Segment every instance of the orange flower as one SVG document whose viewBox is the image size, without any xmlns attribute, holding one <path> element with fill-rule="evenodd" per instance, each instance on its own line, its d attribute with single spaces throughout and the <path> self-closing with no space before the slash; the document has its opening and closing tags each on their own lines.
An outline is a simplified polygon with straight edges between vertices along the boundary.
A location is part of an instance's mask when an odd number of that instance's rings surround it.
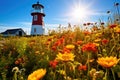
<svg viewBox="0 0 120 80">
<path fill-rule="evenodd" d="M 92 34 L 87 30 L 86 29 L 83 33 L 86 35 Z"/>
<path fill-rule="evenodd" d="M 31 40 L 29 41 L 29 45 L 31 48 L 34 44 L 35 45 L 36 40 L 35 42 L 35 40 Z"/>
<path fill-rule="evenodd" d="M 48 46 L 50 43 L 49 41 L 48 41 L 44 44 Z"/>
<path fill-rule="evenodd" d="M 85 52 L 96 52 L 97 50 L 96 44 L 92 43 L 86 43 L 88 44 L 84 44 L 82 47 L 82 51 Z"/>
<path fill-rule="evenodd" d="M 119 25 L 115 27 L 114 30 L 116 33 L 120 33 L 120 25 Z"/>
<path fill-rule="evenodd" d="M 116 24 L 113 24 L 109 26 L 109 28 L 113 28 L 117 26 Z"/>
<path fill-rule="evenodd" d="M 118 63 L 119 59 L 115 58 L 117 57 L 109 56 L 111 57 L 104 57 L 98 58 L 97 62 L 99 62 L 97 63 L 103 67 L 108 68 L 110 68 L 114 66 Z"/>
<path fill-rule="evenodd" d="M 29 75 L 27 80 L 40 80 L 46 73 L 46 69 L 39 69 L 35 71 Z"/>
<path fill-rule="evenodd" d="M 75 43 L 78 45 L 80 45 L 84 42 L 80 40 Z"/>
<path fill-rule="evenodd" d="M 70 53 L 70 50 L 65 47 L 64 48 L 61 52 L 64 53 Z"/>
</svg>

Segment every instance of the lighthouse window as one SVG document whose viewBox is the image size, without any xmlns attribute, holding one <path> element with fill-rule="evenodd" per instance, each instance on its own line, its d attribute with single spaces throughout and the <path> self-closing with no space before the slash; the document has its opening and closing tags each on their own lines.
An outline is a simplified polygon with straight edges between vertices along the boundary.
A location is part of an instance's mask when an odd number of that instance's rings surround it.
<svg viewBox="0 0 120 80">
<path fill-rule="evenodd" d="M 34 15 L 34 21 L 37 21 L 37 15 Z"/>
<path fill-rule="evenodd" d="M 37 6 L 37 9 L 40 9 L 40 6 Z"/>
</svg>

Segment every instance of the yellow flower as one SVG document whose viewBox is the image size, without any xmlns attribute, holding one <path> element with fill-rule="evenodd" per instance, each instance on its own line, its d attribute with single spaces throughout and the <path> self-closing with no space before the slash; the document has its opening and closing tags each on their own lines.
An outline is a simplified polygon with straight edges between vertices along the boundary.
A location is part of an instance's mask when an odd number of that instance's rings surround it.
<svg viewBox="0 0 120 80">
<path fill-rule="evenodd" d="M 72 48 L 73 50 L 75 46 L 71 44 L 67 45 L 66 44 L 66 48 L 71 50 Z"/>
<path fill-rule="evenodd" d="M 46 69 L 39 69 L 35 71 L 29 75 L 27 80 L 40 80 L 46 73 Z"/>
<path fill-rule="evenodd" d="M 85 38 L 90 38 L 90 36 L 85 36 Z"/>
<path fill-rule="evenodd" d="M 59 70 L 58 72 L 62 75 L 66 75 L 66 74 L 65 70 Z"/>
<path fill-rule="evenodd" d="M 40 51 L 36 51 L 35 54 L 40 54 Z"/>
<path fill-rule="evenodd" d="M 103 67 L 108 68 L 110 68 L 114 66 L 118 63 L 119 59 L 115 58 L 117 57 L 109 56 L 111 57 L 104 57 L 98 58 L 97 62 L 99 62 L 97 63 Z"/>
<path fill-rule="evenodd" d="M 100 37 L 102 34 L 103 33 L 98 33 L 94 36 L 96 37 Z"/>
<path fill-rule="evenodd" d="M 97 42 L 100 42 L 102 40 L 99 38 L 93 41 Z"/>
<path fill-rule="evenodd" d="M 58 56 L 57 57 L 56 60 L 61 61 L 74 61 L 74 59 L 75 55 L 72 53 L 63 53 L 65 54 L 60 53 L 56 55 Z"/>
<path fill-rule="evenodd" d="M 92 43 L 95 44 L 97 46 L 101 45 L 97 43 Z"/>
<path fill-rule="evenodd" d="M 115 32 L 120 33 L 120 25 L 119 25 L 115 27 L 114 30 Z"/>
</svg>

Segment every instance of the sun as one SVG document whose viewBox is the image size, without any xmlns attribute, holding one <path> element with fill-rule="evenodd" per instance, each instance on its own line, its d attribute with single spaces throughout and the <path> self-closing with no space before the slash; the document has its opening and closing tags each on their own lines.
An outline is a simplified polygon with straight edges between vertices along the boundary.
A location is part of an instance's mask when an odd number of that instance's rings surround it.
<svg viewBox="0 0 120 80">
<path fill-rule="evenodd" d="M 76 23 L 85 22 L 89 20 L 90 20 L 90 16 L 94 14 L 94 11 L 91 9 L 92 3 L 86 5 L 85 3 L 86 3 L 85 1 L 84 3 L 79 1 L 80 2 L 75 2 L 75 5 L 74 3 L 72 7 L 71 5 L 71 7 L 68 14 L 69 14 L 69 17 L 71 17 L 71 23 L 72 21 Z"/>
<path fill-rule="evenodd" d="M 77 7 L 75 8 L 74 9 L 72 15 L 74 18 L 81 19 L 86 18 L 88 15 L 88 10 L 86 10 L 86 9 L 82 7 L 80 8 L 81 7 Z"/>
</svg>

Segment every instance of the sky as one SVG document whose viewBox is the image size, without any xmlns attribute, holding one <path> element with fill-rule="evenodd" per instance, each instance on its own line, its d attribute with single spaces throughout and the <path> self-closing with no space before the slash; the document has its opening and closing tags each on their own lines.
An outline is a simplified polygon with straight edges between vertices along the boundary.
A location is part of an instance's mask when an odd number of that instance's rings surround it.
<svg viewBox="0 0 120 80">
<path fill-rule="evenodd" d="M 120 0 L 4 0 L 0 0 L 0 32 L 4 32 L 6 29 L 10 29 L 21 28 L 28 34 L 30 34 L 32 21 L 31 11 L 32 9 L 32 4 L 34 4 L 38 1 L 44 6 L 44 13 L 47 15 L 44 17 L 45 29 L 46 31 L 50 29 L 54 29 L 58 27 L 59 25 L 60 24 L 64 26 L 68 25 L 68 23 L 71 23 L 72 25 L 81 24 L 87 22 L 95 22 L 99 21 L 99 18 L 102 21 L 106 21 L 109 15 L 105 12 L 110 11 L 111 11 L 111 13 L 115 12 L 115 8 L 116 9 L 114 5 L 115 2 L 120 2 Z M 120 6 L 119 7 L 120 9 Z"/>
</svg>

